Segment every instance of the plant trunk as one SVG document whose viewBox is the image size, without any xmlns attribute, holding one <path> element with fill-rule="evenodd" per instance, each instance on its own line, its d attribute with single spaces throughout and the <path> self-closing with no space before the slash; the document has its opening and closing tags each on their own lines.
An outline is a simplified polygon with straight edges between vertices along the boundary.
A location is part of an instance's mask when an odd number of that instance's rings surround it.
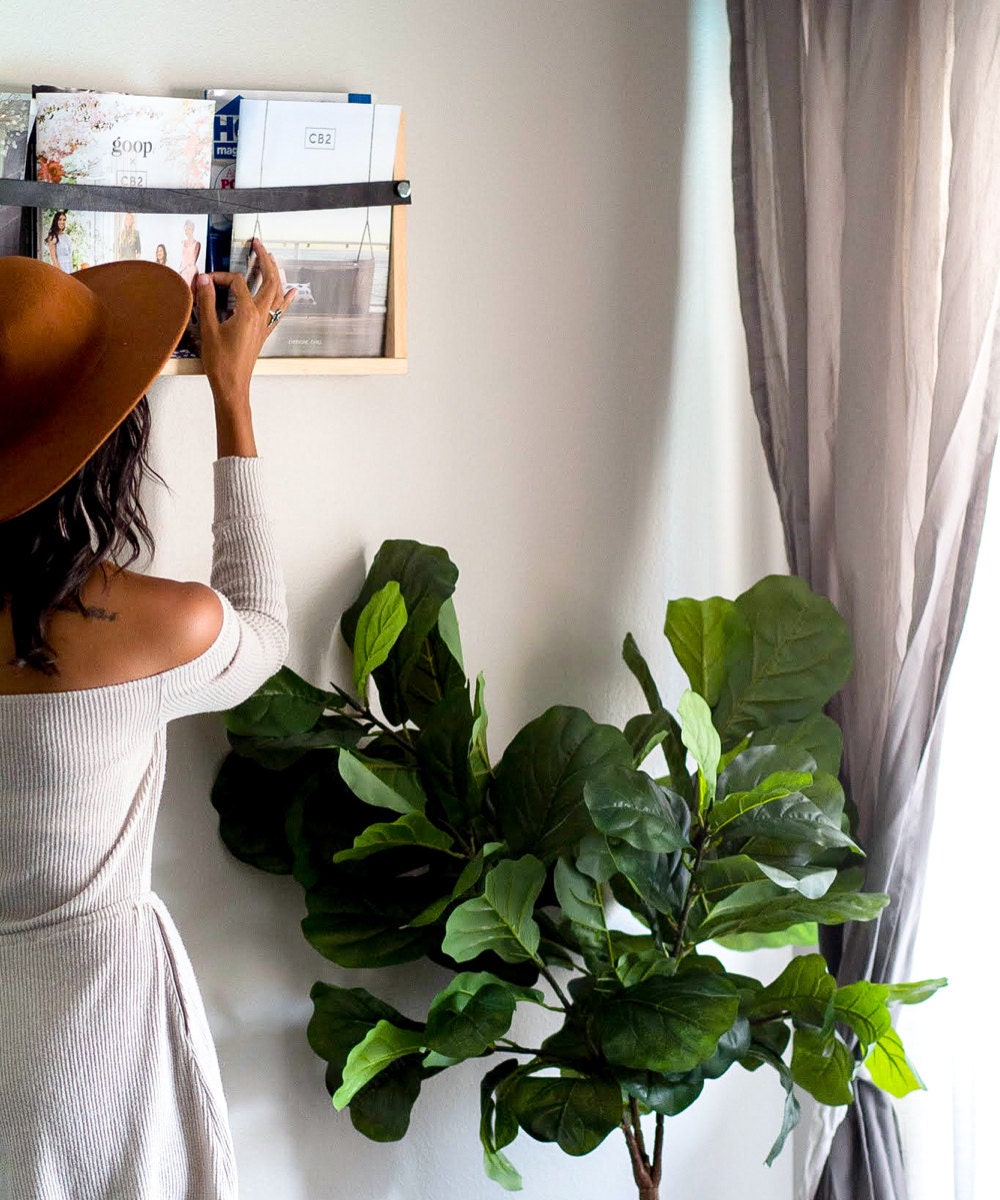
<svg viewBox="0 0 1000 1200">
<path fill-rule="evenodd" d="M 638 1188 L 639 1200 L 659 1200 L 659 1185 L 661 1177 L 663 1142 L 663 1114 L 656 1114 L 656 1137 L 652 1162 L 648 1157 L 642 1131 L 639 1109 L 636 1100 L 630 1100 L 629 1115 L 623 1116 L 622 1125 L 629 1151 L 634 1180 Z"/>
</svg>

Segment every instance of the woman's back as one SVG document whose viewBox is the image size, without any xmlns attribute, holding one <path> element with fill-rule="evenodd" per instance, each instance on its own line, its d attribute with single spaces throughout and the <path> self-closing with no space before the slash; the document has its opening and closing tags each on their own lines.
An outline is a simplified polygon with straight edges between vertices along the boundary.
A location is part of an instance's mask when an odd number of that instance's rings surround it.
<svg viewBox="0 0 1000 1200">
<path fill-rule="evenodd" d="M 99 567 L 91 576 L 80 593 L 84 603 L 117 614 L 113 620 L 87 618 L 75 611 L 59 611 L 51 617 L 47 638 L 57 655 L 58 676 L 47 676 L 38 671 L 13 666 L 14 645 L 9 608 L 0 613 L 0 695 L 90 689 L 148 677 L 190 661 L 206 650 L 219 634 L 223 618 L 222 606 L 212 589 L 202 584 L 149 576 L 126 570 L 119 573 Z"/>
</svg>

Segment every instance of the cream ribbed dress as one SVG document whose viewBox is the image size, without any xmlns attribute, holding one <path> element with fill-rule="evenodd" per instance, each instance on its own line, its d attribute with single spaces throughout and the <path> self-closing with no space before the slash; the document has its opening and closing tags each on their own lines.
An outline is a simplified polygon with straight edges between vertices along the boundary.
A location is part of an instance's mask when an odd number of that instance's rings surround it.
<svg viewBox="0 0 1000 1200">
<path fill-rule="evenodd" d="M 195 659 L 154 676 L 85 690 L 0 696 L 0 1199 L 5 1200 L 232 1200 L 238 1195 L 233 1150 L 216 1054 L 189 958 L 164 903 L 151 889 L 151 845 L 165 771 L 167 722 L 187 714 L 228 709 L 243 700 L 281 666 L 287 652 L 287 616 L 283 580 L 264 503 L 259 459 L 226 456 L 214 462 L 215 512 L 211 583 L 224 606 L 223 626 L 215 642 Z"/>
</svg>

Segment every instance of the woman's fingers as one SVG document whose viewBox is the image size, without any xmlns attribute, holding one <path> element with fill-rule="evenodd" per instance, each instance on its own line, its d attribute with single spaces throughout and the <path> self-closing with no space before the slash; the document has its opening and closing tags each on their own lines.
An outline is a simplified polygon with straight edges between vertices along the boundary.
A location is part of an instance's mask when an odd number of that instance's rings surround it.
<svg viewBox="0 0 1000 1200">
<path fill-rule="evenodd" d="M 203 332 L 206 328 L 212 333 L 217 332 L 219 324 L 215 304 L 215 291 L 212 280 L 212 276 L 203 274 L 198 277 L 197 288 L 198 322 Z"/>
<path fill-rule="evenodd" d="M 229 286 L 233 292 L 238 306 L 241 300 L 247 300 L 251 299 L 248 286 L 245 277 L 240 273 L 217 271 L 212 273 L 209 277 L 213 282 L 225 286 Z"/>
</svg>

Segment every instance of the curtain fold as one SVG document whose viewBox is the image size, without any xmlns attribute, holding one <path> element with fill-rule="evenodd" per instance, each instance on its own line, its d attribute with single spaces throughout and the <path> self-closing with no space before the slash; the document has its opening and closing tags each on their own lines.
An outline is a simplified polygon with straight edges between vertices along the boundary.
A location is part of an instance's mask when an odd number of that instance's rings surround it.
<svg viewBox="0 0 1000 1200">
<path fill-rule="evenodd" d="M 739 281 L 755 411 L 781 513 L 790 568 L 832 599 L 850 624 L 856 650 L 852 677 L 831 710 L 846 735 L 842 779 L 857 811 L 869 890 L 888 891 L 892 902 L 876 922 L 823 930 L 823 949 L 843 984 L 864 977 L 888 982 L 907 977 L 933 814 L 942 698 L 968 603 L 1000 413 L 1000 4 L 966 0 L 727 0 L 732 38 L 733 172 Z M 906 1200 L 892 1105 L 863 1084 L 829 1150 L 821 1182 L 806 1179 L 801 1194 L 821 1200 Z"/>
</svg>

